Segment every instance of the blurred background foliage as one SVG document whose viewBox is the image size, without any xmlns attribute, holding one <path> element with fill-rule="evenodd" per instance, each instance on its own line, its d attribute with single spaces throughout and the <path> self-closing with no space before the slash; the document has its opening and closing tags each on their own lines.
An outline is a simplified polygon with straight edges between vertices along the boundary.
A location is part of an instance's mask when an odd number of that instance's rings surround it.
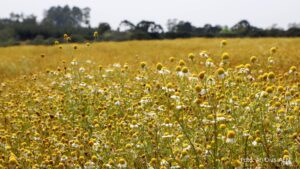
<svg viewBox="0 0 300 169">
<path fill-rule="evenodd" d="M 12 13 L 11 12 L 10 17 L 0 19 L 0 46 L 4 46 L 24 44 L 35 44 L 48 45 L 53 44 L 55 40 L 61 41 L 64 33 L 70 34 L 72 38 L 72 42 L 82 42 L 95 40 L 98 41 L 115 41 L 136 40 L 159 39 L 172 39 L 179 38 L 202 37 L 296 37 L 300 36 L 300 24 L 291 23 L 288 29 L 283 29 L 279 28 L 275 25 L 270 28 L 263 29 L 252 25 L 246 20 L 241 20 L 232 27 L 207 24 L 202 27 L 196 27 L 191 22 L 185 21 L 179 21 L 176 19 L 170 19 L 167 21 L 166 30 L 164 30 L 163 26 L 152 21 L 143 20 L 136 24 L 126 20 L 121 21 L 117 29 L 112 29 L 109 23 L 102 22 L 96 27 L 91 27 L 90 22 L 90 16 L 91 8 L 86 8 L 70 7 L 67 5 L 62 7 L 58 6 L 52 7 L 45 11 L 44 17 L 41 21 L 37 21 L 37 17 L 33 15 L 27 15 Z M 94 39 L 93 34 L 96 30 L 100 36 L 96 39 Z"/>
</svg>

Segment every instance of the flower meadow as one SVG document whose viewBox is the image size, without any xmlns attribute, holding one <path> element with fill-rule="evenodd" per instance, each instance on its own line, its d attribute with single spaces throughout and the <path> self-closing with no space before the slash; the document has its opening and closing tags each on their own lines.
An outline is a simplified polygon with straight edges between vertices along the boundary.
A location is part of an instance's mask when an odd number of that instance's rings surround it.
<svg viewBox="0 0 300 169">
<path fill-rule="evenodd" d="M 230 51 L 231 40 L 220 40 L 213 51 L 202 49 L 197 52 L 187 53 L 181 58 L 173 56 L 161 58 L 157 57 L 155 61 L 143 60 L 127 63 L 126 58 L 110 64 L 99 65 L 96 59 L 82 58 L 84 51 L 77 53 L 83 46 L 62 46 L 57 43 L 53 48 L 66 51 L 68 55 L 63 59 L 55 61 L 56 65 L 44 70 L 3 80 L 0 87 L 0 168 L 49 168 L 96 169 L 100 168 L 117 169 L 125 168 L 156 169 L 237 168 L 300 168 L 300 100 L 299 61 L 295 60 L 290 66 L 281 67 L 280 48 L 276 46 L 265 49 L 264 54 L 244 56 L 242 63 L 238 63 Z M 44 63 L 52 60 L 46 54 L 39 54 Z"/>
</svg>

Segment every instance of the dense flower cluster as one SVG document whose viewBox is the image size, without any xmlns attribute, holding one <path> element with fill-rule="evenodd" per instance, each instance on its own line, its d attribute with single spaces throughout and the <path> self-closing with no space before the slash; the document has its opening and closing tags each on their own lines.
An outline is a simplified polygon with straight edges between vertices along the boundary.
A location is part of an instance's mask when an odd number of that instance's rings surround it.
<svg viewBox="0 0 300 169">
<path fill-rule="evenodd" d="M 230 65 L 231 55 L 226 51 L 218 57 L 202 50 L 199 54 L 189 53 L 185 59 L 178 60 L 174 57 L 156 64 L 141 62 L 139 66 L 127 64 L 116 64 L 105 66 L 96 66 L 92 60 L 81 62 L 75 59 L 69 63 L 63 62 L 64 67 L 3 82 L 0 87 L 0 168 L 66 168 L 83 169 L 106 168 L 158 168 L 162 169 L 191 168 L 226 168 L 230 167 L 261 168 L 292 167 L 296 168 L 300 166 L 300 95 L 300 83 L 297 65 L 290 68 L 288 72 L 279 71 L 274 62 L 258 62 L 269 59 L 256 56 L 249 57 L 249 63 L 238 65 Z M 240 159 L 251 159 L 273 158 L 284 159 L 279 162 L 265 163 L 257 161 L 246 162 Z M 276 61 L 277 48 L 270 48 L 269 60 Z M 228 46 L 227 41 L 221 41 L 221 48 L 222 52 Z"/>
</svg>

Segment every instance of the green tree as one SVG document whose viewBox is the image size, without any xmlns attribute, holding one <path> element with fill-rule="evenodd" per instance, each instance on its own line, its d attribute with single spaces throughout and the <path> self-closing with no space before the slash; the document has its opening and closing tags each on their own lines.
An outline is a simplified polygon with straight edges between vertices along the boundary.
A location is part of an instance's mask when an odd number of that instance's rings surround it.
<svg viewBox="0 0 300 169">
<path fill-rule="evenodd" d="M 89 8 L 79 9 L 81 8 L 75 7 L 71 8 L 67 5 L 63 7 L 58 6 L 56 7 L 52 7 L 48 10 L 45 12 L 45 16 L 41 24 L 48 25 L 62 28 L 63 27 L 67 27 L 76 28 L 80 27 L 84 25 L 88 25 L 89 24 L 90 10 Z"/>
<path fill-rule="evenodd" d="M 124 32 L 131 31 L 135 30 L 135 25 L 131 22 L 127 20 L 122 20 L 124 21 L 121 21 L 117 29 L 117 31 Z"/>
<path fill-rule="evenodd" d="M 97 29 L 99 31 L 97 32 L 101 34 L 99 35 L 103 34 L 108 31 L 111 31 L 111 26 L 107 23 L 100 23 Z"/>
</svg>

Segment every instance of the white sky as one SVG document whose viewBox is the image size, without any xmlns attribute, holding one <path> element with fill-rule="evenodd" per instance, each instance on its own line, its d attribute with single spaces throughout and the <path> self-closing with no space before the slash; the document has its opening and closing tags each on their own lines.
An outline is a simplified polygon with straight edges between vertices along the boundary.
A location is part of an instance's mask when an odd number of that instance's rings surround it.
<svg viewBox="0 0 300 169">
<path fill-rule="evenodd" d="M 111 24 L 113 28 L 116 28 L 121 21 L 126 19 L 136 24 L 138 22 L 142 20 L 151 20 L 160 24 L 165 27 L 167 19 L 175 18 L 192 22 L 193 25 L 198 26 L 202 26 L 206 23 L 225 25 L 231 26 L 242 19 L 246 19 L 253 25 L 266 28 L 276 24 L 280 27 L 287 28 L 288 23 L 300 23 L 300 0 L 0 0 L 0 18 L 8 17 L 10 12 L 20 13 L 22 12 L 26 15 L 33 14 L 38 16 L 39 21 L 42 17 L 45 10 L 52 6 L 63 5 L 77 6 L 81 8 L 85 7 L 89 7 L 92 9 L 91 14 L 91 22 L 94 27 L 100 22 L 107 22 Z"/>
</svg>

